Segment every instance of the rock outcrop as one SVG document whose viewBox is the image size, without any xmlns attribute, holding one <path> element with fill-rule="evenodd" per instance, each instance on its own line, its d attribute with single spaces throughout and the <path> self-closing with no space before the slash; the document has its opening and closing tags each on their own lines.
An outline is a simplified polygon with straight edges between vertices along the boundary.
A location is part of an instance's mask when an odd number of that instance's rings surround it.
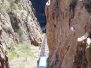
<svg viewBox="0 0 91 68">
<path fill-rule="evenodd" d="M 91 13 L 90 15 L 91 7 L 91 0 L 49 0 L 46 5 L 45 12 L 46 10 L 47 26 L 47 37 L 49 49 L 48 67 L 49 68 L 87 68 L 87 67 L 91 68 L 90 64 L 91 64 L 90 58 L 91 56 L 87 54 L 90 54 L 90 47 L 91 49 L 90 45 L 88 49 L 88 45 L 86 41 L 88 37 L 89 38 L 91 39 Z M 90 41 L 91 43 L 91 40 Z"/>
<path fill-rule="evenodd" d="M 41 41 L 41 36 L 42 34 L 39 23 L 38 23 L 37 19 L 36 19 L 34 14 L 33 11 L 32 5 L 30 1 L 28 0 L 22 0 L 24 1 L 20 0 L 15 1 L 11 0 L 13 1 L 7 1 L 7 0 L 2 3 L 3 4 L 1 8 L 0 9 L 0 17 L 1 15 L 0 20 L 1 18 L 0 23 L 1 21 L 0 25 L 2 29 L 2 39 L 6 41 L 5 42 L 6 44 L 14 41 L 21 42 L 28 42 L 30 43 L 35 42 L 36 44 Z M 7 6 L 7 8 L 4 7 Z"/>
<path fill-rule="evenodd" d="M 0 0 L 0 68 L 7 68 L 9 67 L 8 62 L 8 58 L 5 51 L 6 48 L 9 44 L 18 43 L 16 44 L 21 43 L 33 44 L 37 46 L 38 45 L 40 45 L 37 43 L 41 42 L 42 35 L 42 31 L 40 27 L 39 23 L 36 18 L 33 11 L 33 7 L 32 6 L 31 1 L 27 0 L 9 0 L 11 1 L 5 0 Z"/>
<path fill-rule="evenodd" d="M 0 30 L 0 68 L 9 68 L 8 58 L 3 44 L 4 41 L 1 39 L 2 31 L 1 27 Z"/>
</svg>

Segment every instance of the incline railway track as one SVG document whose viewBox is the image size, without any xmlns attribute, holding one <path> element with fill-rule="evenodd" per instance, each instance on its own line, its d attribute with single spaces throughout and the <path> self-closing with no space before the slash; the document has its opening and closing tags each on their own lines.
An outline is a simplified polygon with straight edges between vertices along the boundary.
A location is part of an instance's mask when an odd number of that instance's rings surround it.
<svg viewBox="0 0 91 68">
<path fill-rule="evenodd" d="M 47 66 L 47 60 L 49 52 L 47 42 L 46 33 L 43 33 L 43 36 L 41 46 L 39 54 L 40 52 L 39 56 L 38 61 L 38 67 L 36 68 L 46 68 Z"/>
</svg>

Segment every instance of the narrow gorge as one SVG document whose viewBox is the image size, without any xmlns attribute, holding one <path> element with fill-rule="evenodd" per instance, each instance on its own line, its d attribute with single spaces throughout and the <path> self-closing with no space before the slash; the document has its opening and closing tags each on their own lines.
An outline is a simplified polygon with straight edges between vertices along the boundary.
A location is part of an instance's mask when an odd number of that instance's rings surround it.
<svg viewBox="0 0 91 68">
<path fill-rule="evenodd" d="M 39 52 L 41 45 L 40 47 L 42 40 L 43 36 L 43 33 L 46 33 L 48 47 L 49 49 L 49 55 L 47 61 L 47 68 L 91 68 L 91 0 L 0 0 L 0 68 L 36 68 L 38 63 L 37 60 L 39 56 Z"/>
</svg>

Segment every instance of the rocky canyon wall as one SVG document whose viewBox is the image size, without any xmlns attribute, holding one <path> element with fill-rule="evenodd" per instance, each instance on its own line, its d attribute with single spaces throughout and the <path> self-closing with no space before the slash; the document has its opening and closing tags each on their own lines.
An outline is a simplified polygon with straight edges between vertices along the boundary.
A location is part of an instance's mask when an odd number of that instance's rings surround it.
<svg viewBox="0 0 91 68">
<path fill-rule="evenodd" d="M 89 44 L 88 45 L 88 41 L 89 39 L 89 43 L 91 42 L 91 12 L 90 14 L 91 10 L 91 0 L 49 0 L 46 4 L 45 10 L 46 14 L 47 22 L 47 37 L 49 49 L 48 67 L 49 68 L 89 68 L 87 67 L 91 68 L 91 54 L 90 56 L 91 48 L 90 50 L 91 44 Z"/>
<path fill-rule="evenodd" d="M 34 14 L 33 9 L 31 2 L 32 1 L 26 0 L 0 0 L 0 68 L 9 68 L 8 61 L 7 52 L 5 50 L 7 49 L 5 48 L 9 46 L 8 45 L 12 44 L 13 45 L 16 43 L 17 44 L 21 43 L 25 43 L 31 45 L 29 44 L 33 44 L 37 46 L 39 42 L 41 42 L 42 35 L 42 31 L 40 27 L 39 23 L 36 18 Z M 11 49 L 12 49 L 12 46 L 8 47 Z"/>
<path fill-rule="evenodd" d="M 34 14 L 32 5 L 30 1 L 28 0 L 24 0 L 23 1 L 21 0 L 16 1 L 14 0 L 9 1 L 7 0 L 2 2 L 1 0 L 0 15 L 0 23 L 1 21 L 0 25 L 2 29 L 2 33 L 3 32 L 1 36 L 2 36 L 3 40 L 5 40 L 5 43 L 10 43 L 14 41 L 17 41 L 17 43 L 22 42 L 26 42 L 24 41 L 31 43 L 35 42 L 36 44 L 41 41 L 41 36 L 42 34 L 39 23 L 36 18 Z"/>
</svg>

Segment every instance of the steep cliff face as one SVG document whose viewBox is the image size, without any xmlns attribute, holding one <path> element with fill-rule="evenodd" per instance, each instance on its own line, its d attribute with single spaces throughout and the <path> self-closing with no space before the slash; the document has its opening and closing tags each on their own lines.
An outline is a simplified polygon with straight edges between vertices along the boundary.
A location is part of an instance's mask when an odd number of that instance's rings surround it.
<svg viewBox="0 0 91 68">
<path fill-rule="evenodd" d="M 85 68 L 90 67 L 91 61 L 90 62 L 91 57 L 88 53 L 88 51 L 90 55 L 90 45 L 88 48 L 87 45 L 88 45 L 86 41 L 88 41 L 87 38 L 91 39 L 91 13 L 90 15 L 91 7 L 91 1 L 89 0 L 49 0 L 46 5 L 45 12 L 46 10 L 47 24 L 47 37 L 49 48 L 49 60 L 48 58 L 49 63 L 48 68 Z M 91 40 L 89 41 L 90 43 L 91 41 Z"/>
<path fill-rule="evenodd" d="M 6 55 L 5 48 L 9 46 L 6 46 L 10 44 L 13 43 L 11 44 L 18 43 L 16 44 L 21 43 L 33 44 L 37 46 L 40 41 L 41 43 L 42 33 L 39 23 L 36 18 L 34 14 L 32 6 L 31 1 L 27 0 L 0 0 L 0 68 L 8 68 L 8 59 Z"/>
<path fill-rule="evenodd" d="M 0 68 L 9 68 L 8 57 L 7 57 L 5 49 L 3 43 L 4 42 L 1 38 L 2 33 L 2 29 L 0 27 Z"/>
<path fill-rule="evenodd" d="M 0 16 L 1 16 L 0 20 L 1 18 L 0 23 L 1 21 L 0 25 L 2 29 L 3 33 L 2 34 L 3 41 L 4 39 L 6 43 L 9 43 L 10 40 L 10 42 L 15 41 L 20 42 L 20 41 L 24 42 L 25 41 L 30 43 L 35 42 L 37 43 L 41 41 L 41 35 L 42 33 L 37 20 L 34 15 L 33 11 L 32 10 L 32 6 L 30 1 L 26 0 L 20 1 L 22 0 L 16 1 L 18 2 L 11 0 L 13 1 L 6 1 L 2 2 L 0 10 Z M 6 7 L 7 5 L 7 9 Z"/>
</svg>

